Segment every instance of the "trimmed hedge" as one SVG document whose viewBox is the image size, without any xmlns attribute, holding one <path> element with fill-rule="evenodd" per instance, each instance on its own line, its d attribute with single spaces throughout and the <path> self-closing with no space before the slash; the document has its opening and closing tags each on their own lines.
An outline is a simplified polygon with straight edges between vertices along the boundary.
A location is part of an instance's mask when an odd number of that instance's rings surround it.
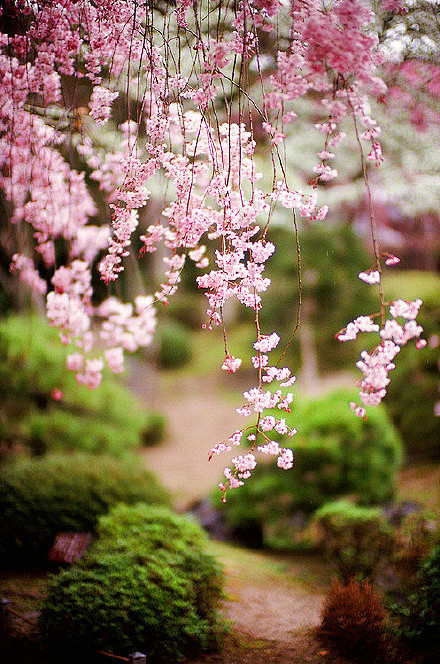
<svg viewBox="0 0 440 664">
<path fill-rule="evenodd" d="M 394 550 L 394 541 L 391 528 L 380 508 L 359 506 L 352 503 L 347 500 L 341 500 L 327 503 L 317 510 L 313 518 L 313 524 L 318 527 L 320 543 L 326 555 L 343 580 L 347 582 L 353 578 L 362 579 L 373 575 L 380 565 L 392 561 Z"/>
<path fill-rule="evenodd" d="M 132 504 L 141 501 L 153 504 L 170 504 L 169 496 L 159 485 L 151 473 L 133 463 L 123 462 L 104 456 L 82 455 L 75 456 L 50 455 L 36 459 L 22 459 L 0 471 L 0 560 L 6 564 L 38 564 L 45 561 L 56 534 L 63 531 L 91 532 L 95 530 L 98 517 L 106 512 L 117 503 L 123 502 Z"/>
<path fill-rule="evenodd" d="M 65 368 L 66 349 L 62 345 L 55 330 L 39 317 L 13 316 L 2 321 L 0 327 L 0 440 L 12 446 L 16 444 L 25 445 L 34 455 L 54 451 L 106 453 L 119 457 L 142 444 L 148 444 L 152 432 L 155 444 L 165 428 L 164 415 L 144 409 L 130 392 L 112 375 L 105 373 L 99 390 L 88 390 L 76 382 L 73 374 Z M 64 395 L 61 401 L 54 400 L 51 395 L 53 389 L 60 389 Z M 158 428 L 158 418 L 162 420 L 162 426 Z"/>
<path fill-rule="evenodd" d="M 179 323 L 171 321 L 166 321 L 161 324 L 158 333 L 159 342 L 160 344 L 158 358 L 158 362 L 161 369 L 172 369 L 182 367 L 190 361 L 193 353 L 191 339 L 191 333 L 189 329 Z"/>
<path fill-rule="evenodd" d="M 229 525 L 238 532 L 258 523 L 263 532 L 265 543 L 277 547 L 291 544 L 298 527 L 290 523 L 298 512 L 303 512 L 305 519 L 326 502 L 348 495 L 361 504 L 372 505 L 391 501 L 394 495 L 396 474 L 401 462 L 401 441 L 383 406 L 372 409 L 366 421 L 356 417 L 349 408 L 349 403 L 353 398 L 353 393 L 342 390 L 314 399 L 298 400 L 293 403 L 292 413 L 285 415 L 287 424 L 298 429 L 298 434 L 293 438 L 279 438 L 282 445 L 293 447 L 295 458 L 294 469 L 287 471 L 281 470 L 274 464 L 259 463 L 251 479 L 237 492 L 229 491 L 226 504 L 222 507 Z"/>
<path fill-rule="evenodd" d="M 100 519 L 98 530 L 99 537 L 82 561 L 52 579 L 40 619 L 40 629 L 44 642 L 52 647 L 75 654 L 81 648 L 82 653 L 101 649 L 121 656 L 138 649 L 146 653 L 149 661 L 181 661 L 187 655 L 217 647 L 223 627 L 216 609 L 222 594 L 222 574 L 214 558 L 205 552 L 206 538 L 200 527 L 193 522 L 166 509 L 139 504 L 133 507 L 118 506 L 107 516 Z"/>
</svg>

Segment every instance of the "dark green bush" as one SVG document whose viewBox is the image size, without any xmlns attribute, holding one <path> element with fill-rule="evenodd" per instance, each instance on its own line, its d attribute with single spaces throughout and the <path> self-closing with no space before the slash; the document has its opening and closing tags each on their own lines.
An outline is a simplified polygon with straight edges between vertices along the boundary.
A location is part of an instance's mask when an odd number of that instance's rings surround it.
<svg viewBox="0 0 440 664">
<path fill-rule="evenodd" d="M 352 578 L 365 578 L 373 575 L 377 570 L 379 566 L 391 561 L 393 554 L 393 548 L 394 542 L 391 529 L 382 512 L 379 508 L 358 506 L 346 500 L 341 500 L 325 504 L 315 512 L 313 523 L 318 530 L 319 541 L 327 557 L 335 568 L 342 579 L 347 582 Z"/>
<path fill-rule="evenodd" d="M 80 562 L 53 579 L 40 619 L 40 629 L 45 643 L 70 652 L 102 649 L 122 656 L 137 649 L 146 652 L 149 661 L 181 662 L 185 655 L 217 647 L 222 627 L 217 611 L 222 592 L 222 575 L 216 561 L 203 550 L 206 544 L 205 535 L 195 523 L 166 509 L 139 505 L 132 507 L 118 506 L 108 516 L 101 519 L 98 529 L 99 537 L 86 555 Z"/>
<path fill-rule="evenodd" d="M 428 648 L 430 653 L 435 656 L 440 656 L 440 546 L 436 546 L 421 565 L 415 588 L 408 601 L 404 600 L 398 610 L 400 611 L 401 623 L 400 632 L 403 637 Z"/>
<path fill-rule="evenodd" d="M 151 418 L 157 415 L 145 410 L 123 385 L 118 382 L 114 376 L 105 373 L 100 389 L 93 391 L 77 384 L 73 374 L 65 368 L 66 349 L 62 346 L 56 332 L 42 318 L 13 316 L 0 322 L 0 440 L 12 446 L 16 444 L 27 446 L 35 455 L 53 451 L 81 451 L 99 453 L 103 452 L 118 456 L 139 446 L 143 437 L 148 438 L 152 423 Z M 60 389 L 65 394 L 60 402 L 51 397 L 52 389 Z"/>
<path fill-rule="evenodd" d="M 0 472 L 0 560 L 8 564 L 22 563 L 31 564 L 44 561 L 57 533 L 62 531 L 93 532 L 99 516 L 106 512 L 118 502 L 133 503 L 141 501 L 154 504 L 169 504 L 169 498 L 166 492 L 160 487 L 151 473 L 139 467 L 136 463 L 121 462 L 105 456 L 81 455 L 75 456 L 50 455 L 36 459 L 24 459 L 8 466 Z"/>
<path fill-rule="evenodd" d="M 383 503 L 392 499 L 394 495 L 396 474 L 401 460 L 401 446 L 400 439 L 383 407 L 372 409 L 366 421 L 356 417 L 348 406 L 353 394 L 343 390 L 322 396 L 318 399 L 294 401 L 291 414 L 286 415 L 286 422 L 300 432 L 294 437 L 281 439 L 283 445 L 293 447 L 295 458 L 294 468 L 286 472 L 272 465 L 259 464 L 253 474 L 252 481 L 247 482 L 237 493 L 229 492 L 224 508 L 227 521 L 235 529 L 246 526 L 250 521 L 259 523 L 264 532 L 265 542 L 275 546 L 283 545 L 294 539 L 297 528 L 290 523 L 299 510 L 308 516 L 326 502 L 345 496 L 350 496 L 358 502 L 367 505 Z"/>
<path fill-rule="evenodd" d="M 178 368 L 186 364 L 191 359 L 192 355 L 191 335 L 189 329 L 178 323 L 169 321 L 163 323 L 160 328 L 158 333 L 160 346 L 158 358 L 159 366 L 164 369 Z"/>
</svg>

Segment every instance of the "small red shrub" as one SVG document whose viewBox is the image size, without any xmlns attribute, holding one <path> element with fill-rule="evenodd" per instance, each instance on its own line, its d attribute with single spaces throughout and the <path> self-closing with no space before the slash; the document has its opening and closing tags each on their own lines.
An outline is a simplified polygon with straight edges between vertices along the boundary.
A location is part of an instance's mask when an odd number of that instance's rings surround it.
<svg viewBox="0 0 440 664">
<path fill-rule="evenodd" d="M 353 580 L 346 584 L 337 581 L 333 582 L 325 603 L 322 614 L 321 630 L 322 634 L 333 640 L 336 644 L 339 650 L 351 655 L 358 655 L 364 659 L 369 656 L 369 661 L 384 660 L 386 653 L 386 634 L 385 625 L 386 617 L 381 598 L 368 581 L 360 582 Z"/>
</svg>

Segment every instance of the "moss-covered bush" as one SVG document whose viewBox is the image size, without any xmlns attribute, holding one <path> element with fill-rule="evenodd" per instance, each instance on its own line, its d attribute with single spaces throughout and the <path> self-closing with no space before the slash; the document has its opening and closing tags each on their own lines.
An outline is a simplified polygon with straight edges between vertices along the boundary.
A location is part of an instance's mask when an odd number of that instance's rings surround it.
<svg viewBox="0 0 440 664">
<path fill-rule="evenodd" d="M 8 466 L 0 472 L 0 560 L 9 565 L 17 563 L 38 564 L 45 560 L 56 534 L 63 531 L 84 532 L 94 532 L 99 516 L 105 513 L 118 502 L 131 503 L 142 501 L 153 504 L 169 504 L 168 494 L 160 487 L 152 474 L 136 465 L 135 461 L 129 463 L 102 456 L 82 455 L 76 456 L 48 455 L 37 459 L 24 459 Z"/>
<path fill-rule="evenodd" d="M 317 527 L 319 540 L 325 554 L 343 580 L 348 581 L 352 578 L 364 578 L 372 576 L 380 566 L 392 560 L 394 549 L 394 542 L 391 529 L 380 508 L 359 506 L 355 505 L 347 500 L 341 500 L 325 504 L 314 513 L 313 524 Z"/>
<path fill-rule="evenodd" d="M 222 627 L 217 611 L 222 592 L 222 574 L 214 558 L 205 552 L 206 538 L 198 525 L 184 517 L 176 515 L 166 509 L 138 505 L 133 507 L 118 506 L 108 516 L 101 519 L 98 529 L 98 538 L 84 558 L 80 562 L 53 579 L 40 619 L 40 629 L 45 643 L 69 652 L 102 650 L 125 656 L 136 649 L 145 652 L 150 661 L 180 662 L 186 654 L 217 647 Z"/>
<path fill-rule="evenodd" d="M 252 481 L 246 482 L 238 493 L 230 492 L 223 508 L 229 525 L 236 529 L 245 528 L 250 522 L 259 523 L 264 532 L 265 543 L 282 547 L 294 538 L 297 528 L 291 520 L 299 510 L 308 516 L 326 502 L 344 496 L 350 496 L 359 504 L 372 505 L 390 501 L 394 496 L 396 474 L 401 461 L 401 441 L 383 407 L 372 409 L 366 421 L 354 416 L 348 405 L 354 394 L 343 390 L 322 396 L 318 399 L 294 400 L 291 413 L 285 416 L 289 426 L 298 428 L 298 434 L 293 438 L 280 439 L 284 446 L 290 446 L 294 449 L 295 460 L 293 469 L 286 471 L 280 469 L 274 464 L 259 464 L 253 474 Z"/>
<path fill-rule="evenodd" d="M 113 375 L 105 374 L 99 389 L 94 391 L 78 385 L 72 373 L 66 370 L 65 363 L 66 350 L 61 344 L 56 331 L 48 326 L 44 320 L 36 316 L 30 317 L 13 316 L 2 321 L 0 327 L 0 440 L 12 446 L 16 444 L 27 446 L 33 454 L 41 454 L 52 451 L 81 451 L 97 453 L 108 453 L 118 457 L 141 445 L 148 437 L 153 421 L 159 414 L 145 410 L 123 385 Z M 61 390 L 64 396 L 60 401 L 54 400 L 51 393 L 53 389 Z"/>
</svg>

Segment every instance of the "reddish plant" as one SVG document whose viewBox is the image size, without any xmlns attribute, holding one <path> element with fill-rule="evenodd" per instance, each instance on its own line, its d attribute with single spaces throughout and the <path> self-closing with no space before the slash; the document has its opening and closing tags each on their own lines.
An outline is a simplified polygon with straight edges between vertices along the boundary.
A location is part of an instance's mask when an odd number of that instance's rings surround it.
<svg viewBox="0 0 440 664">
<path fill-rule="evenodd" d="M 354 654 L 364 657 L 363 661 L 370 661 L 374 658 L 384 657 L 386 653 L 386 615 L 379 595 L 368 581 L 360 582 L 353 579 L 345 585 L 337 580 L 333 582 L 325 603 L 322 614 L 321 630 L 322 634 L 334 641 L 338 649 L 348 654 Z"/>
</svg>

